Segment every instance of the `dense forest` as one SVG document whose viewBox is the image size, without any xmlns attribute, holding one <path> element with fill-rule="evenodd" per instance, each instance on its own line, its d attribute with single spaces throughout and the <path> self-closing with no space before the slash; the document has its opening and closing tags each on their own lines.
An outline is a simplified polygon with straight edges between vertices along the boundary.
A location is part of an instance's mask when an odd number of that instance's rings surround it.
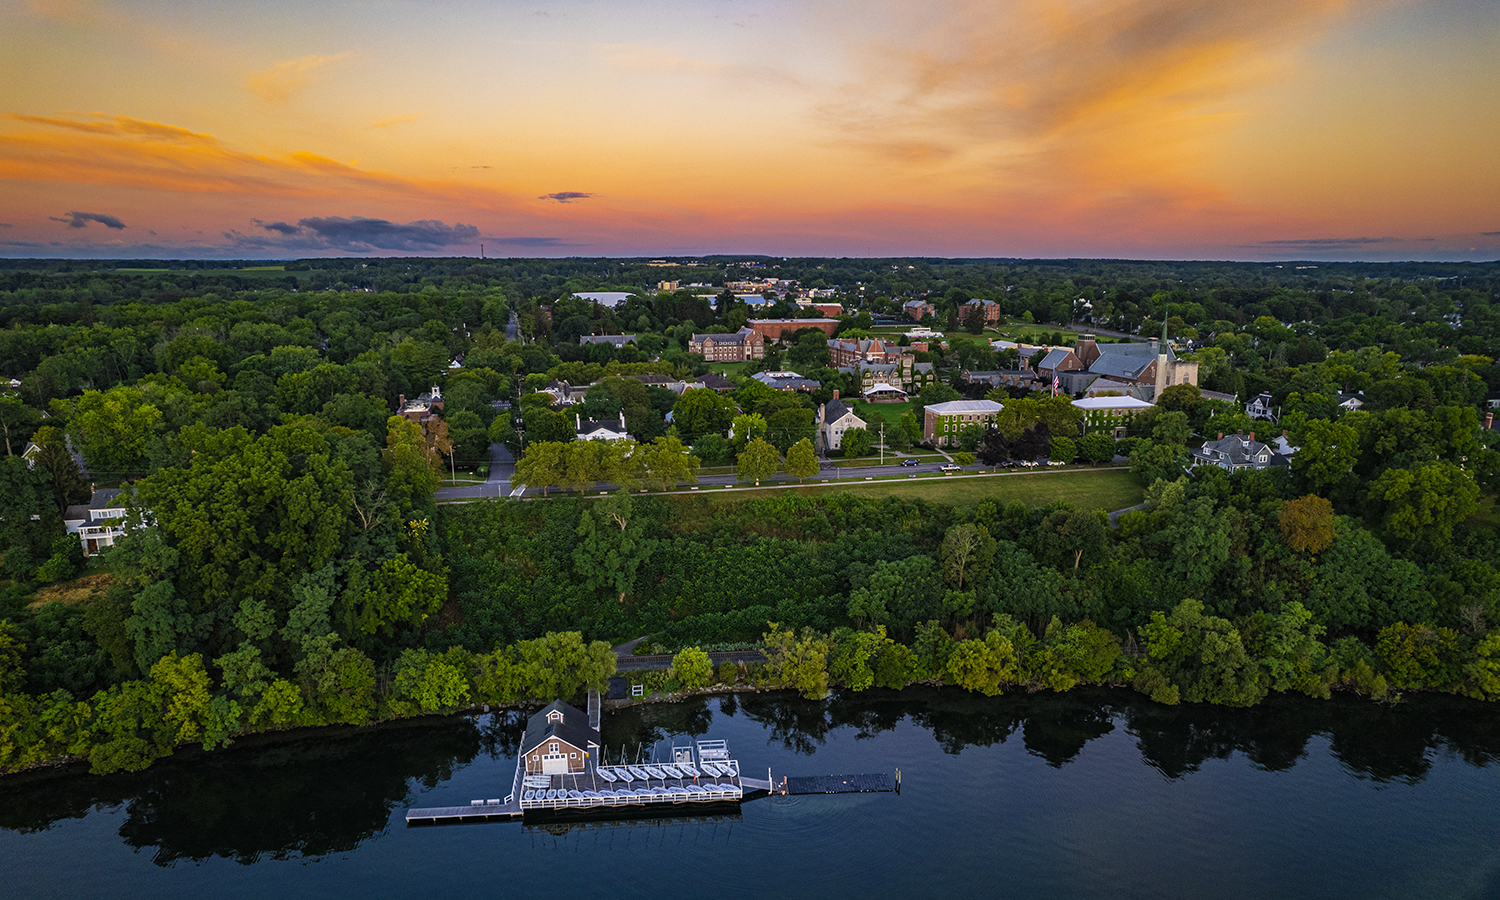
<svg viewBox="0 0 1500 900">
<path fill-rule="evenodd" d="M 1499 441 L 1483 420 L 1500 382 L 1500 265 L 1174 263 L 995 260 L 777 260 L 740 257 L 665 266 L 626 260 L 307 260 L 289 264 L 0 262 L 0 438 L 0 771 L 84 756 L 96 772 L 138 769 L 185 743 L 219 746 L 246 732 L 383 718 L 574 694 L 614 673 L 610 644 L 647 634 L 646 647 L 680 656 L 662 684 L 674 688 L 726 683 L 793 686 L 807 695 L 936 681 L 988 694 L 1096 683 L 1130 685 L 1158 701 L 1252 705 L 1272 691 L 1393 697 L 1411 689 L 1500 698 Z M 706 372 L 686 343 L 693 331 L 734 329 L 752 314 L 724 285 L 750 277 L 833 291 L 846 304 L 842 333 L 864 333 L 917 297 L 935 304 L 941 325 L 971 296 L 996 300 L 1009 321 L 1130 333 L 1168 331 L 1200 366 L 1203 388 L 1244 399 L 1270 392 L 1280 422 L 1253 422 L 1237 404 L 1174 388 L 1116 446 L 1147 490 L 1145 506 L 1110 523 L 1100 509 L 981 502 L 967 506 L 783 492 L 741 501 L 662 493 L 438 505 L 434 492 L 449 471 L 483 466 L 491 444 L 573 439 L 540 389 L 555 380 L 587 385 L 590 417 L 623 415 L 643 444 L 730 450 L 719 432 L 739 414 L 802 420 L 819 396 L 769 395 L 748 379 L 718 408 L 623 376 Z M 1276 428 L 1299 448 L 1289 467 L 1237 473 L 1187 468 L 1189 448 L 1215 432 Z M 93 487 L 122 487 L 132 529 L 115 546 L 88 558 L 62 519 Z M 957 341 L 921 352 L 941 376 L 927 402 L 960 396 L 960 370 L 998 365 L 986 343 Z M 795 336 L 766 363 L 835 377 L 813 343 Z M 707 670 L 703 649 L 762 647 L 766 665 Z M 396 416 L 400 404 L 439 384 L 447 403 L 431 422 Z M 590 289 L 631 292 L 615 309 L 571 296 Z M 636 332 L 626 347 L 578 343 L 580 334 Z M 1007 441 L 1036 426 L 1022 417 L 1002 424 Z M 655 290 L 667 276 L 691 288 Z M 783 297 L 768 312 L 797 314 Z"/>
</svg>

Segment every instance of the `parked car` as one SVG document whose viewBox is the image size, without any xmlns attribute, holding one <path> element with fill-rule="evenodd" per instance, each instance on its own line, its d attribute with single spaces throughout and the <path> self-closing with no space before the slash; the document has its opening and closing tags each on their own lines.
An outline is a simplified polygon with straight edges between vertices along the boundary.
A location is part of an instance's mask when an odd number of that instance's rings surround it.
<svg viewBox="0 0 1500 900">
<path fill-rule="evenodd" d="M 945 464 L 940 467 L 940 471 L 947 473 L 960 471 L 961 467 L 955 464 L 949 463 L 950 464 Z"/>
<path fill-rule="evenodd" d="M 901 465 L 908 467 L 914 467 L 919 465 L 920 461 L 915 458 L 905 458 L 901 461 Z"/>
</svg>

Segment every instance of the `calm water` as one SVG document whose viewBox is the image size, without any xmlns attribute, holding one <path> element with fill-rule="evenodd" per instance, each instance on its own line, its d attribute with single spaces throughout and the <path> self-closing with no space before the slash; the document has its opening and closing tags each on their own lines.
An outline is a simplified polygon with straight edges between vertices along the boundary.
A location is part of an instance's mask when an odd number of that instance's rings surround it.
<svg viewBox="0 0 1500 900">
<path fill-rule="evenodd" d="M 1378 898 L 1500 897 L 1500 709 L 1471 703 L 1426 701 L 1390 708 L 1355 702 L 1278 702 L 1249 711 L 1162 708 L 1113 691 L 985 700 L 951 692 L 909 691 L 811 703 L 781 695 L 726 698 L 605 713 L 604 741 L 615 746 L 706 734 L 727 740 L 748 773 L 823 774 L 903 770 L 903 794 L 769 798 L 745 804 L 740 815 L 698 820 L 559 827 L 506 824 L 406 829 L 404 807 L 455 805 L 506 793 L 522 721 L 513 716 L 427 722 L 237 747 L 228 752 L 173 760 L 138 775 L 106 778 L 74 775 L 0 784 L 0 897 L 496 897 L 520 896 L 721 897 L 926 897 L 947 890 L 982 897 L 1343 897 Z"/>
</svg>

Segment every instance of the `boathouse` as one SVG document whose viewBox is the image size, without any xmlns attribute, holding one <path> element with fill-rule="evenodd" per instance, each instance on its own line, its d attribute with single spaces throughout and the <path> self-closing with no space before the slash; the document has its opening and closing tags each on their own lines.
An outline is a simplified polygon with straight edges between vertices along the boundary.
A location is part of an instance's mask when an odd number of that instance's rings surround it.
<svg viewBox="0 0 1500 900">
<path fill-rule="evenodd" d="M 588 714 L 560 700 L 552 703 L 532 716 L 528 721 L 522 741 L 521 751 L 527 775 L 551 775 L 583 772 L 591 755 L 597 758 L 600 741 L 599 731 L 591 726 Z"/>
</svg>

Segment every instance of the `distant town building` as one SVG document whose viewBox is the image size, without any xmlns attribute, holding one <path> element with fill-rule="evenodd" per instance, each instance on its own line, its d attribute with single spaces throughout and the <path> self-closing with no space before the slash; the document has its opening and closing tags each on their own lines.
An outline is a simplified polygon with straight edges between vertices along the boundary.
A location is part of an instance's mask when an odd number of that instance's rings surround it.
<svg viewBox="0 0 1500 900">
<path fill-rule="evenodd" d="M 638 335 L 632 334 L 621 334 L 619 335 L 588 335 L 580 336 L 579 340 L 581 345 L 596 344 L 611 344 L 617 349 L 621 348 L 627 343 L 635 343 Z"/>
<path fill-rule="evenodd" d="M 1107 429 L 1115 439 L 1126 437 L 1126 430 L 1132 418 L 1146 410 L 1153 408 L 1153 404 L 1132 396 L 1113 395 L 1089 397 L 1075 400 L 1072 405 L 1084 412 L 1083 424 L 1086 432 L 1091 433 Z"/>
<path fill-rule="evenodd" d="M 924 408 L 923 436 L 925 441 L 934 446 L 950 446 L 956 443 L 962 429 L 972 425 L 978 425 L 987 428 L 993 425 L 1002 407 L 1001 403 L 988 400 L 959 400 L 930 405 Z"/>
<path fill-rule="evenodd" d="M 691 336 L 688 347 L 688 352 L 701 354 L 707 362 L 739 362 L 764 358 L 764 333 L 746 326 L 733 334 L 695 334 Z"/>
<path fill-rule="evenodd" d="M 835 397 L 819 409 L 819 430 L 825 448 L 830 451 L 841 449 L 844 433 L 851 429 L 868 428 L 867 423 L 856 415 L 850 407 L 841 400 L 835 391 Z"/>
<path fill-rule="evenodd" d="M 839 320 L 828 318 L 806 318 L 804 319 L 751 319 L 745 324 L 768 340 L 778 340 L 801 329 L 818 328 L 831 338 L 839 324 Z"/>
</svg>

